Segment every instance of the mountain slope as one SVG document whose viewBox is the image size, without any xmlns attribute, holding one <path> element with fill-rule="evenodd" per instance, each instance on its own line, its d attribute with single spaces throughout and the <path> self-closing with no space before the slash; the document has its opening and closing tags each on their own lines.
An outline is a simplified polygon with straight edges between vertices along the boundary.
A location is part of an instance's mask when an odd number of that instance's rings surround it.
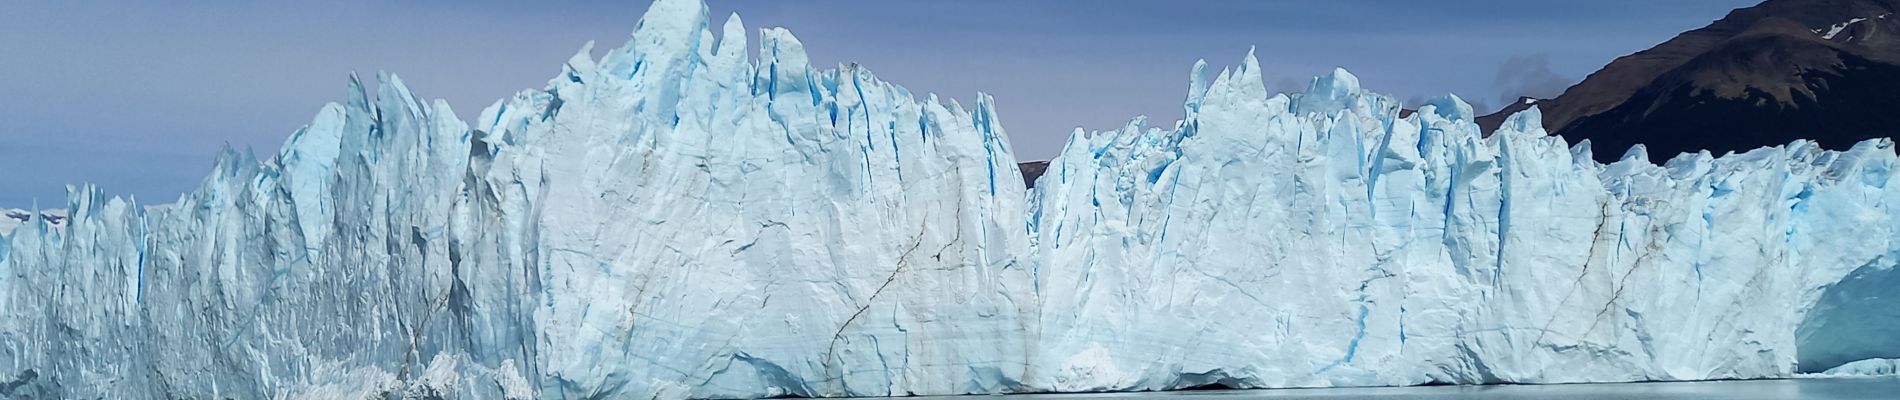
<svg viewBox="0 0 1900 400">
<path fill-rule="evenodd" d="M 1028 161 L 1018 163 L 1018 168 L 1022 175 L 1024 182 L 1026 188 L 1033 188 L 1035 183 L 1047 169 L 1050 161 L 1044 160 L 1042 161 Z"/>
<path fill-rule="evenodd" d="M 1899 118 L 1885 109 L 1900 91 L 1900 63 L 1895 62 L 1900 40 L 1890 33 L 1900 28 L 1900 18 L 1887 18 L 1900 8 L 1900 0 L 1771 0 L 1756 6 L 1736 10 L 1708 26 L 1683 33 L 1652 48 L 1619 58 L 1555 98 L 1539 102 L 1545 124 L 1574 144 L 1588 138 L 1598 159 L 1607 162 L 1622 154 L 1631 144 L 1644 143 L 1653 159 L 1664 159 L 1679 153 L 1709 150 L 1718 154 L 1786 143 L 1795 139 L 1813 139 L 1826 148 L 1840 149 L 1862 139 L 1900 135 Z M 1513 109 L 1479 119 L 1500 120 Z"/>
</svg>

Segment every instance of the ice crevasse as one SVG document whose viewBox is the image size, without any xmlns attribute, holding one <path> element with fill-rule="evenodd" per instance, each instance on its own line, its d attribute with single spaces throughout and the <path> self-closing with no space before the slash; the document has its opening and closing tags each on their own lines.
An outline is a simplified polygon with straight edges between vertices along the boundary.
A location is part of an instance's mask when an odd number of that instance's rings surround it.
<svg viewBox="0 0 1900 400">
<path fill-rule="evenodd" d="M 1450 96 L 1431 100 L 1404 118 L 1395 99 L 1366 91 L 1343 69 L 1318 78 L 1302 94 L 1269 94 L 1253 56 L 1211 77 L 1204 62 L 1193 67 L 1181 121 L 1075 135 L 1032 190 L 1025 190 L 996 107 L 982 94 L 970 105 L 914 94 L 857 66 L 812 69 L 798 40 L 780 28 L 749 35 L 735 15 L 716 34 L 697 0 L 660 0 L 649 10 L 627 45 L 596 59 L 584 48 L 543 89 L 520 92 L 465 122 L 440 101 L 422 101 L 390 75 L 374 91 L 353 80 L 347 103 L 329 105 L 267 158 L 226 151 L 201 187 L 168 204 L 142 205 L 87 186 L 72 190 L 61 226 L 35 213 L 0 240 L 0 396 L 22 398 L 701 398 L 1158 390 L 1201 386 L 1268 387 L 1590 382 L 1785 377 L 1843 367 L 1859 371 L 1900 356 L 1900 283 L 1893 143 L 1880 139 L 1835 152 L 1804 142 L 1728 155 L 1687 154 L 1656 165 L 1639 150 L 1608 166 L 1543 131 L 1534 109 L 1515 116 L 1489 138 L 1479 133 L 1469 104 Z"/>
</svg>

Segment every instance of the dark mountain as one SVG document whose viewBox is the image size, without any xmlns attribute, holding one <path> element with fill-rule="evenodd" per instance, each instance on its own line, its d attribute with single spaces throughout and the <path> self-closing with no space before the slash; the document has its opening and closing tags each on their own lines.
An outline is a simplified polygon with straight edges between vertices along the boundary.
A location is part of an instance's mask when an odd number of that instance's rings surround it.
<svg viewBox="0 0 1900 400">
<path fill-rule="evenodd" d="M 1519 97 L 1516 101 L 1504 107 L 1493 114 L 1476 117 L 1475 122 L 1480 127 L 1481 131 L 1487 134 L 1493 131 L 1500 126 L 1508 116 L 1532 107 L 1534 105 L 1547 106 L 1548 99 L 1540 99 L 1528 97 Z"/>
<path fill-rule="evenodd" d="M 1604 162 L 1619 157 L 1632 144 L 1645 143 L 1653 160 L 1666 159 L 1680 153 L 1707 149 L 1716 154 L 1782 144 L 1798 139 L 1813 139 L 1825 147 L 1839 149 L 1868 138 L 1900 136 L 1900 86 L 1900 15 L 1900 0 L 1770 0 L 1755 6 L 1735 10 L 1708 26 L 1683 33 L 1655 47 L 1618 58 L 1554 99 L 1538 101 L 1546 126 L 1573 143 L 1590 138 L 1595 155 Z M 1516 110 L 1508 108 L 1479 120 L 1499 120 Z"/>
<path fill-rule="evenodd" d="M 1050 161 L 1031 161 L 1019 163 L 1019 169 L 1024 179 L 1026 188 L 1033 188 L 1037 179 L 1047 171 Z"/>
</svg>

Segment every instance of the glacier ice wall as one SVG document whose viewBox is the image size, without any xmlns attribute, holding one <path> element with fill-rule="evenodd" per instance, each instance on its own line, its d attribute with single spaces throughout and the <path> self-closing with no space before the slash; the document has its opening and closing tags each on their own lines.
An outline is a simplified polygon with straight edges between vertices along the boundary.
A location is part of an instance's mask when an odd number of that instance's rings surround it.
<svg viewBox="0 0 1900 400">
<path fill-rule="evenodd" d="M 373 92 L 353 79 L 347 103 L 329 105 L 270 158 L 225 151 L 201 187 L 169 204 L 145 206 L 83 186 L 72 191 L 63 226 L 32 216 L 0 242 L 0 396 L 30 398 L 669 398 L 880 395 L 1171 389 L 1215 384 L 1242 387 L 1568 382 L 1782 377 L 1900 353 L 1887 339 L 1900 330 L 1900 304 L 1885 302 L 1896 254 L 1892 143 L 1877 140 L 1837 153 L 1804 142 L 1721 157 L 1692 153 L 1655 166 L 1638 152 L 1607 166 L 1545 134 L 1534 111 L 1515 117 L 1494 137 L 1479 135 L 1470 107 L 1455 97 L 1437 98 L 1402 119 L 1397 101 L 1362 90 L 1344 70 L 1319 78 L 1304 94 L 1268 95 L 1253 55 L 1207 82 L 1205 62 L 1194 67 L 1183 119 L 1172 126 L 1076 134 L 1032 191 L 1025 191 L 995 107 L 985 95 L 968 108 L 880 81 L 861 67 L 814 70 L 798 41 L 782 28 L 758 31 L 755 57 L 736 15 L 715 32 L 698 0 L 661 0 L 647 13 L 628 44 L 597 59 L 584 47 L 544 89 L 520 92 L 464 123 L 445 103 L 421 101 L 391 75 Z"/>
<path fill-rule="evenodd" d="M 733 17 L 716 40 L 697 1 L 660 1 L 625 47 L 594 61 L 583 48 L 546 87 L 494 104 L 467 127 L 444 103 L 419 101 L 393 76 L 372 94 L 353 81 L 349 103 L 328 105 L 275 156 L 263 161 L 227 151 L 201 188 L 170 205 L 143 208 L 84 187 L 71 197 L 72 221 L 63 230 L 31 225 L 7 235 L 0 250 L 5 317 L 0 328 L 0 378 L 8 396 L 58 398 L 340 398 L 390 394 L 467 398 L 714 397 L 1000 391 L 1022 374 L 1029 307 L 1023 189 L 1004 133 L 987 96 L 971 107 L 921 100 L 857 67 L 817 72 L 808 65 L 801 44 L 784 30 L 761 31 L 756 64 L 747 53 L 747 34 Z"/>
<path fill-rule="evenodd" d="M 1886 140 L 1865 142 L 1845 152 L 1823 151 L 1807 141 L 1723 157 L 1691 153 L 1655 166 L 1639 148 L 1610 166 L 1592 162 L 1586 143 L 1573 148 L 1542 130 L 1536 109 L 1515 115 L 1492 137 L 1480 136 L 1469 106 L 1455 97 L 1435 98 L 1404 119 L 1394 99 L 1363 91 L 1343 69 L 1316 79 L 1307 92 L 1286 96 L 1265 92 L 1253 56 L 1205 83 L 1205 65 L 1196 66 L 1183 120 L 1170 129 L 1144 129 L 1141 119 L 1119 131 L 1093 135 L 1077 133 L 1035 186 L 1031 224 L 1047 385 L 1062 390 L 1164 389 L 1211 384 L 1244 387 L 1630 381 L 1783 377 L 1866 358 L 1894 356 L 1896 321 L 1892 267 L 1897 255 L 1893 144 Z"/>
</svg>

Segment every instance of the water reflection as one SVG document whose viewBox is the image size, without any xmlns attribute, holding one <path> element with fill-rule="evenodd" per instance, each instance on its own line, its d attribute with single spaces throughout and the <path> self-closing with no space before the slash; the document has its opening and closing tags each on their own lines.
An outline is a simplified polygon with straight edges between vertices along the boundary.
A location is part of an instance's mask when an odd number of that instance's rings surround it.
<svg viewBox="0 0 1900 400">
<path fill-rule="evenodd" d="M 1649 399 L 1775 399 L 1830 400 L 1900 398 L 1900 378 L 1856 378 L 1852 379 L 1816 379 L 1598 384 L 1457 386 L 1381 388 L 1353 388 L 1201 391 L 1093 394 L 1058 394 L 991 396 L 956 396 L 947 398 L 976 400 L 1063 399 L 1130 399 L 1163 398 L 1223 400 L 1239 399 L 1456 399 L 1522 400 L 1535 399 L 1618 400 Z"/>
</svg>

